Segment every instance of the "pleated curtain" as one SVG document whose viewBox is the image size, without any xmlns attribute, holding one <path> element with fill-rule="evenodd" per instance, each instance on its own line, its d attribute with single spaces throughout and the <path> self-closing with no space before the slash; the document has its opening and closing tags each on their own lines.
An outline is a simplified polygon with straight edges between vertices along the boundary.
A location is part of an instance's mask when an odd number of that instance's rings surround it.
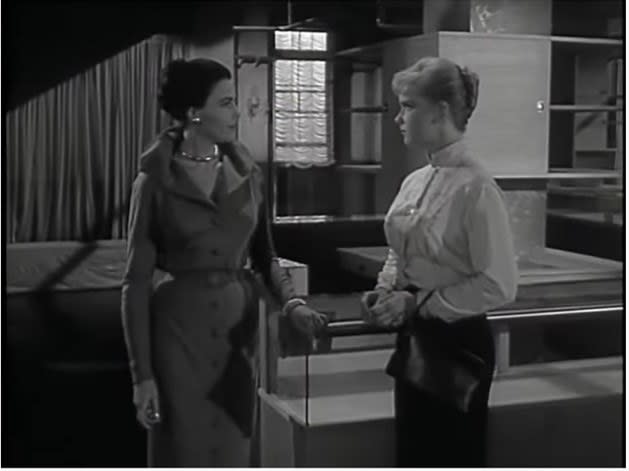
<svg viewBox="0 0 629 471">
<path fill-rule="evenodd" d="M 160 111 L 157 98 L 160 71 L 168 61 L 187 56 L 187 46 L 175 38 L 156 35 L 95 66 L 7 113 L 5 132 L 7 167 L 5 190 L 7 216 L 5 229 L 8 243 L 42 241 L 116 239 L 125 237 L 129 195 L 132 182 L 136 174 L 140 153 L 168 123 L 166 115 Z"/>
</svg>

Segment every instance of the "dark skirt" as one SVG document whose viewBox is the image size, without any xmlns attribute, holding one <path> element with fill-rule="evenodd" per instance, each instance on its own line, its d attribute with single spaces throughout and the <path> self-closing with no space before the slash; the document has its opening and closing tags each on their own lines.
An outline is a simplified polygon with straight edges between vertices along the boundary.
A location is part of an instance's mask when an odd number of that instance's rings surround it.
<svg viewBox="0 0 629 471">
<path fill-rule="evenodd" d="M 469 413 L 464 413 L 439 398 L 423 392 L 401 379 L 395 379 L 396 454 L 398 467 L 482 467 L 486 465 L 488 398 L 491 385 L 492 376 L 488 375 L 483 381 L 472 401 Z M 493 338 L 490 326 L 485 316 L 481 316 L 460 321 L 449 325 L 448 329 L 457 344 L 483 358 L 493 372 L 495 357 Z"/>
</svg>

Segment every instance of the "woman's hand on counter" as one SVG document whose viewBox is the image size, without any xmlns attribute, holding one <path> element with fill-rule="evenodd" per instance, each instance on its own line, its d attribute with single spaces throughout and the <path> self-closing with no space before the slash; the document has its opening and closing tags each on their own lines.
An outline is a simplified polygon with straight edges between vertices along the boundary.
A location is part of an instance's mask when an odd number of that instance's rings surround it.
<svg viewBox="0 0 629 471">
<path fill-rule="evenodd" d="M 328 319 L 326 315 L 318 312 L 305 305 L 299 305 L 289 310 L 288 317 L 293 325 L 297 330 L 311 338 L 327 325 Z"/>
<path fill-rule="evenodd" d="M 402 325 L 416 312 L 417 308 L 416 299 L 414 295 L 406 291 L 393 291 L 381 297 L 378 300 L 369 310 L 374 324 L 385 327 L 398 327 Z"/>
</svg>

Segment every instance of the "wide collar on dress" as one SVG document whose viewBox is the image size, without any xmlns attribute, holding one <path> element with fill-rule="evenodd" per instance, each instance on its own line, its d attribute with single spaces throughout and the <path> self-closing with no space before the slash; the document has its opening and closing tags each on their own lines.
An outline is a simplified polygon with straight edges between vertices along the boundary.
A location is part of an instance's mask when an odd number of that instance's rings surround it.
<svg viewBox="0 0 629 471">
<path fill-rule="evenodd" d="M 191 181 L 189 176 L 173 161 L 173 156 L 182 135 L 182 128 L 177 126 L 166 129 L 161 133 L 155 141 L 140 157 L 140 170 L 156 177 L 166 190 L 176 195 L 213 207 L 217 206 Z M 261 178 L 261 171 L 244 145 L 237 141 L 219 145 L 222 156 L 222 167 L 224 187 L 227 196 L 231 195 L 251 178 Z"/>
</svg>

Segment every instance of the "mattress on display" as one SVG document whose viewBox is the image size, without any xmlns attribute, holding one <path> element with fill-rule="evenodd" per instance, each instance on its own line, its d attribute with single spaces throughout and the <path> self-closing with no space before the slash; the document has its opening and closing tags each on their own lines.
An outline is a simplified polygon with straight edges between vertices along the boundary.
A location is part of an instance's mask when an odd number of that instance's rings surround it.
<svg viewBox="0 0 629 471">
<path fill-rule="evenodd" d="M 33 292 L 44 287 L 54 291 L 67 291 L 105 289 L 120 289 L 126 263 L 126 240 L 120 240 L 101 240 L 90 242 L 68 241 L 8 244 L 6 250 L 6 289 L 9 294 Z M 283 258 L 279 258 L 280 266 L 288 270 L 299 296 L 308 295 L 308 266 L 301 263 Z M 164 275 L 164 272 L 155 269 L 154 282 Z"/>
<path fill-rule="evenodd" d="M 92 242 L 64 241 L 8 244 L 5 251 L 6 289 L 8 294 L 32 292 L 42 288 L 54 290 L 70 290 L 115 289 L 120 288 L 126 261 L 126 240 L 101 240 Z"/>
</svg>

